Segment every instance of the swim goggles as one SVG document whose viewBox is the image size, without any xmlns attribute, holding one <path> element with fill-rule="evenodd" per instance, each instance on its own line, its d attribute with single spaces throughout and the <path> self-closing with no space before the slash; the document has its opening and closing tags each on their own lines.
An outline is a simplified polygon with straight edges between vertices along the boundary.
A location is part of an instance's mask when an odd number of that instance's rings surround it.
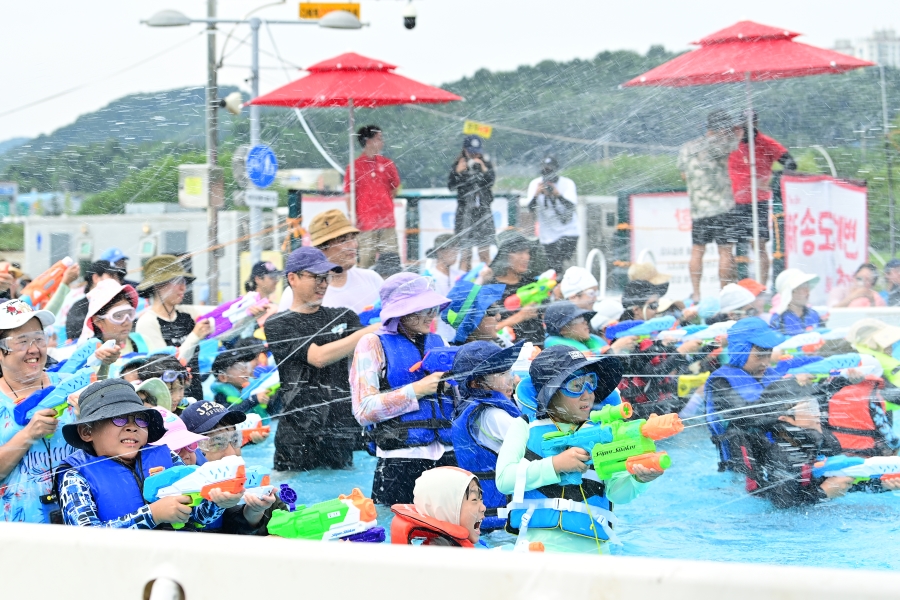
<svg viewBox="0 0 900 600">
<path fill-rule="evenodd" d="M 165 370 L 161 376 L 162 381 L 168 384 L 173 382 L 179 379 L 183 380 L 186 379 L 187 375 L 185 372 L 172 370 Z"/>
<path fill-rule="evenodd" d="M 567 396 L 575 398 L 579 397 L 586 392 L 593 393 L 596 389 L 598 385 L 598 378 L 596 373 L 588 373 L 584 374 L 578 374 L 566 380 L 560 387 L 560 391 Z"/>
<path fill-rule="evenodd" d="M 230 432 L 223 432 L 212 435 L 207 440 L 199 440 L 197 443 L 199 449 L 205 453 L 210 452 L 218 452 L 226 449 L 230 445 L 237 450 L 241 448 L 242 434 L 240 431 L 234 431 Z"/>
<path fill-rule="evenodd" d="M 123 308 L 99 317 L 96 318 L 107 320 L 112 323 L 118 325 L 133 322 L 136 314 L 135 309 L 131 308 Z"/>
</svg>

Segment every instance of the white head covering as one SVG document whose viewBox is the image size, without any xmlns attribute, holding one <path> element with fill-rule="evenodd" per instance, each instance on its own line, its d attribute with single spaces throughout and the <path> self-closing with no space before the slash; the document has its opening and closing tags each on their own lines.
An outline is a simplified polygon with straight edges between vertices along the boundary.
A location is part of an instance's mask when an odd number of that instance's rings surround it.
<svg viewBox="0 0 900 600">
<path fill-rule="evenodd" d="M 774 312 L 778 314 L 782 314 L 787 310 L 792 298 L 792 294 L 794 290 L 804 284 L 809 284 L 812 288 L 818 283 L 819 277 L 815 275 L 805 273 L 798 269 L 787 269 L 776 278 L 776 288 L 779 294 L 778 304 L 774 307 Z"/>
<path fill-rule="evenodd" d="M 432 469 L 424 472 L 415 482 L 414 495 L 414 504 L 417 511 L 422 515 L 455 525 L 459 525 L 461 508 L 469 485 L 473 479 L 477 479 L 472 473 L 457 467 L 444 466 Z"/>
<path fill-rule="evenodd" d="M 591 320 L 591 325 L 595 330 L 599 330 L 620 318 L 625 309 L 620 300 L 610 298 L 605 298 L 594 303 L 593 310 L 596 314 Z"/>
<path fill-rule="evenodd" d="M 719 312 L 725 314 L 737 310 L 754 302 L 756 297 L 747 289 L 737 284 L 731 283 L 720 290 L 719 297 L 719 301 L 720 305 Z"/>
<path fill-rule="evenodd" d="M 565 300 L 588 289 L 595 287 L 599 287 L 598 281 L 589 271 L 582 267 L 572 266 L 566 271 L 560 284 L 561 293 Z"/>
</svg>

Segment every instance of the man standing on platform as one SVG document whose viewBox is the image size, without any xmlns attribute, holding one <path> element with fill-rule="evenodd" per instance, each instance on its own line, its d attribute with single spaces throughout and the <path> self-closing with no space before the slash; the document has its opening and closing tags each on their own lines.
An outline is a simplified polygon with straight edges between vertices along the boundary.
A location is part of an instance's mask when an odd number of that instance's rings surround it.
<svg viewBox="0 0 900 600">
<path fill-rule="evenodd" d="M 357 138 L 364 151 L 355 161 L 356 197 L 356 227 L 360 230 L 359 243 L 359 262 L 361 267 L 367 268 L 373 265 L 380 254 L 389 252 L 399 253 L 393 200 L 401 184 L 401 180 L 395 164 L 389 159 L 381 155 L 384 145 L 382 130 L 376 125 L 368 125 L 358 129 Z M 350 172 L 349 165 L 344 180 L 344 193 L 350 193 Z"/>
</svg>

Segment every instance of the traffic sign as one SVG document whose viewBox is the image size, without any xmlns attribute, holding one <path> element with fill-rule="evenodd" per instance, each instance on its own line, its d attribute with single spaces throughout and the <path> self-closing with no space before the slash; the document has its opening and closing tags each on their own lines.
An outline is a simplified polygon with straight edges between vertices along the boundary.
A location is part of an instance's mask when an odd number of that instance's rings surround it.
<svg viewBox="0 0 900 600">
<path fill-rule="evenodd" d="M 493 126 L 468 120 L 465 120 L 463 128 L 463 133 L 467 135 L 475 134 L 485 139 L 489 139 L 491 137 Z"/>
<path fill-rule="evenodd" d="M 249 189 L 244 192 L 244 202 L 248 207 L 263 208 L 276 208 L 278 205 L 278 193 L 274 191 L 253 190 Z"/>
<path fill-rule="evenodd" d="M 278 166 L 277 159 L 273 150 L 266 145 L 260 144 L 251 148 L 247 155 L 245 168 L 247 176 L 254 185 L 259 188 L 263 188 L 267 187 L 274 181 L 277 171 Z"/>
<path fill-rule="evenodd" d="M 361 18 L 360 7 L 360 3 L 311 3 L 301 2 L 299 5 L 299 17 L 302 19 L 320 19 L 330 12 L 342 10 L 349 12 L 359 19 Z"/>
</svg>

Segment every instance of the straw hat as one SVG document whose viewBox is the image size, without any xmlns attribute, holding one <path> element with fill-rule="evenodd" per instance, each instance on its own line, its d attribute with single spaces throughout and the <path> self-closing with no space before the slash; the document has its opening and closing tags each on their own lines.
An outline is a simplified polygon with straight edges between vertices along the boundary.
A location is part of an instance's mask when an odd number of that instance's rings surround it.
<svg viewBox="0 0 900 600">
<path fill-rule="evenodd" d="M 350 233 L 359 233 L 359 230 L 353 227 L 342 211 L 338 209 L 332 209 L 319 214 L 314 217 L 310 223 L 309 229 L 311 245 L 317 247 L 329 241 Z"/>
<path fill-rule="evenodd" d="M 894 325 L 890 325 L 878 319 L 868 318 L 856 322 L 850 329 L 847 335 L 846 340 L 852 344 L 865 346 L 874 350 L 890 353 L 892 345 L 900 341 L 900 327 Z"/>
<path fill-rule="evenodd" d="M 161 285 L 180 277 L 185 278 L 189 284 L 196 279 L 191 273 L 187 272 L 178 257 L 171 255 L 160 255 L 152 257 L 148 260 L 143 269 L 143 280 L 138 284 L 137 289 L 140 292 L 149 292 L 154 286 Z"/>
<path fill-rule="evenodd" d="M 667 283 L 671 280 L 671 276 L 659 273 L 655 265 L 651 263 L 633 263 L 629 268 L 627 273 L 629 281 L 641 280 L 650 282 L 651 284 L 658 285 Z"/>
</svg>

